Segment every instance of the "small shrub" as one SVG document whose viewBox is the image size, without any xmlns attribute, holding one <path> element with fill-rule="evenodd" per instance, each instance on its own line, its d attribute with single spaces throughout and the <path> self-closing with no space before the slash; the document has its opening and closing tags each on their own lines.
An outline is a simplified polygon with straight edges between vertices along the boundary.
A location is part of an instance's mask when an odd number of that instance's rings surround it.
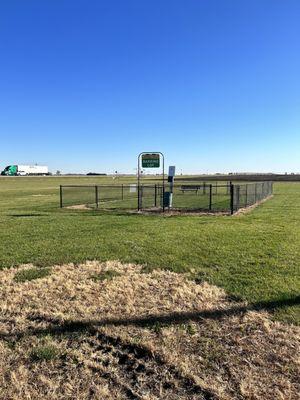
<svg viewBox="0 0 300 400">
<path fill-rule="evenodd" d="M 187 275 L 187 279 L 195 282 L 196 284 L 201 285 L 203 282 L 208 281 L 209 281 L 209 277 L 207 275 L 205 271 L 199 271 L 196 273 L 194 272 Z"/>
<path fill-rule="evenodd" d="M 143 274 L 148 274 L 152 272 L 153 270 L 154 269 L 147 265 L 144 265 L 141 269 L 140 273 Z"/>
<path fill-rule="evenodd" d="M 114 270 L 109 270 L 102 272 L 98 274 L 92 276 L 91 279 L 95 280 L 93 281 L 98 281 L 111 280 L 116 277 L 120 276 L 121 274 L 118 272 Z"/>
<path fill-rule="evenodd" d="M 47 345 L 42 345 L 35 348 L 31 351 L 30 356 L 31 360 L 36 362 L 43 361 L 50 361 L 59 357 L 60 354 L 59 350 L 53 345 L 49 344 Z"/>
<path fill-rule="evenodd" d="M 167 327 L 167 324 L 162 323 L 157 321 L 158 322 L 149 323 L 147 327 L 158 335 L 161 334 L 163 329 Z"/>
<path fill-rule="evenodd" d="M 20 283 L 46 277 L 46 276 L 50 275 L 52 269 L 48 268 L 32 268 L 30 269 L 20 271 L 15 274 L 14 279 L 16 282 Z"/>
<path fill-rule="evenodd" d="M 192 324 L 187 324 L 186 327 L 186 332 L 190 335 L 192 336 L 196 334 L 197 332 L 196 327 Z"/>
<path fill-rule="evenodd" d="M 16 342 L 12 340 L 10 340 L 6 341 L 6 343 L 7 347 L 11 350 L 15 350 L 16 346 Z"/>
</svg>

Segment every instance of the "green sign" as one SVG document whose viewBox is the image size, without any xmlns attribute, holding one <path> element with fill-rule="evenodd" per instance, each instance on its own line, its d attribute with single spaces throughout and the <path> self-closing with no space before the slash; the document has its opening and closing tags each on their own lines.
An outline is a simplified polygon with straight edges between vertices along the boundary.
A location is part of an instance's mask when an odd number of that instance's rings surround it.
<svg viewBox="0 0 300 400">
<path fill-rule="evenodd" d="M 156 153 L 151 153 L 153 154 L 142 154 L 142 168 L 159 168 L 160 166 L 160 155 Z"/>
</svg>

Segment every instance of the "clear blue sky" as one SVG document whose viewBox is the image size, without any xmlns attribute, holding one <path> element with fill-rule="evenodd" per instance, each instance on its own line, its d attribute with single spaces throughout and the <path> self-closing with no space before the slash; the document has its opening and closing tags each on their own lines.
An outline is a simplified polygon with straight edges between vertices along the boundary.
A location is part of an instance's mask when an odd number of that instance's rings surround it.
<svg viewBox="0 0 300 400">
<path fill-rule="evenodd" d="M 112 171 L 133 172 L 136 165 L 136 156 L 140 151 L 157 150 L 165 152 L 168 164 L 174 164 L 185 172 L 254 171 L 300 171 L 300 0 L 293 0 L 82 0 L 8 0 L 0 3 L 0 167 L 14 163 L 33 163 L 48 164 L 53 171 L 59 169 L 65 172 Z"/>
</svg>

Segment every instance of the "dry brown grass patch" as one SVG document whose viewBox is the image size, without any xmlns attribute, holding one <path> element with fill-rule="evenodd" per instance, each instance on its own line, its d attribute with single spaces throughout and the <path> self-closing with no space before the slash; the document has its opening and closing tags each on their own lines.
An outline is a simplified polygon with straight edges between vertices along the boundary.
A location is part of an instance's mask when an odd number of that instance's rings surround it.
<svg viewBox="0 0 300 400">
<path fill-rule="evenodd" d="M 267 313 L 241 310 L 238 304 L 229 300 L 223 290 L 204 282 L 199 285 L 182 275 L 160 270 L 141 274 L 141 266 L 111 262 L 102 263 L 90 261 L 79 265 L 70 264 L 52 267 L 51 275 L 36 280 L 16 282 L 14 278 L 17 272 L 30 269 L 31 265 L 0 271 L 0 399 L 153 399 L 275 399 L 298 399 L 299 388 L 299 328 L 270 321 Z M 106 276 L 110 279 L 93 280 L 92 276 Z"/>
</svg>

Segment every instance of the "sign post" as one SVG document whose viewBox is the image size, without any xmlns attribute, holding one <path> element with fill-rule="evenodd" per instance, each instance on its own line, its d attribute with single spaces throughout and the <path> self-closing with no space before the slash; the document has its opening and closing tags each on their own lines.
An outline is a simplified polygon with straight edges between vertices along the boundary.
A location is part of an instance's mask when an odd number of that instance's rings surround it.
<svg viewBox="0 0 300 400">
<path fill-rule="evenodd" d="M 159 168 L 160 166 L 160 158 L 162 158 L 162 169 L 163 175 L 162 196 L 163 200 L 164 198 L 165 187 L 164 166 L 164 157 L 163 153 L 159 152 L 143 152 L 138 155 L 138 212 L 141 208 L 141 195 L 140 197 L 141 191 L 140 185 L 141 165 L 142 167 L 143 168 Z M 163 212 L 165 207 L 164 204 L 164 200 L 163 202 Z"/>
<path fill-rule="evenodd" d="M 169 208 L 172 208 L 173 192 L 174 184 L 175 170 L 175 166 L 169 166 L 168 179 L 169 184 L 170 182 L 170 187 L 169 204 Z"/>
</svg>

